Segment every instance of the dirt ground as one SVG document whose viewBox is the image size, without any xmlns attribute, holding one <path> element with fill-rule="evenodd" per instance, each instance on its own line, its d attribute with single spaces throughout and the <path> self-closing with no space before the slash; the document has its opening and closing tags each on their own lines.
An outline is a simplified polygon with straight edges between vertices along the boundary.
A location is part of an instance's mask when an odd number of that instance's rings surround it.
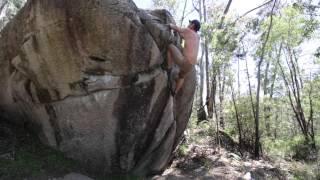
<svg viewBox="0 0 320 180">
<path fill-rule="evenodd" d="M 207 146 L 203 146 L 193 145 L 190 150 L 187 156 L 181 157 L 175 159 L 170 167 L 160 176 L 153 177 L 153 179 L 160 180 L 167 179 L 165 180 L 186 179 L 224 179 L 228 180 L 235 179 L 277 179 L 281 180 L 287 178 L 286 172 L 276 167 L 269 162 L 262 160 L 243 159 L 238 155 L 234 153 L 230 152 L 223 148 L 217 149 L 213 149 Z"/>
<path fill-rule="evenodd" d="M 260 179 L 294 179 L 290 173 L 290 167 L 287 162 L 272 162 L 266 159 L 258 160 L 251 159 L 247 156 L 240 156 L 235 149 L 236 145 L 229 137 L 222 137 L 221 148 L 218 148 L 218 145 L 212 141 L 212 136 L 201 136 L 196 142 L 185 141 L 177 150 L 176 155 L 172 162 L 171 166 L 163 172 L 163 174 L 148 178 L 132 177 L 119 178 L 109 177 L 89 177 L 90 175 L 74 161 L 64 157 L 62 153 L 51 149 L 41 144 L 39 140 L 32 135 L 22 129 L 16 128 L 0 122 L 0 180 L 50 180 L 81 180 L 104 179 L 138 179 L 166 180 L 210 179 L 224 179 L 228 180 L 237 179 Z"/>
</svg>

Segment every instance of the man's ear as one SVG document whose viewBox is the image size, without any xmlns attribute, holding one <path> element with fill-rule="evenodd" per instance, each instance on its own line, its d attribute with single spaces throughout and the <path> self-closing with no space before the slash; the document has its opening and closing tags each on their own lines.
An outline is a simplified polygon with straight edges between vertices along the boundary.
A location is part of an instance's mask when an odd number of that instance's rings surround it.
<svg viewBox="0 0 320 180">
<path fill-rule="evenodd" d="M 194 31 L 195 29 L 195 25 L 193 23 L 192 26 L 191 26 Z"/>
</svg>

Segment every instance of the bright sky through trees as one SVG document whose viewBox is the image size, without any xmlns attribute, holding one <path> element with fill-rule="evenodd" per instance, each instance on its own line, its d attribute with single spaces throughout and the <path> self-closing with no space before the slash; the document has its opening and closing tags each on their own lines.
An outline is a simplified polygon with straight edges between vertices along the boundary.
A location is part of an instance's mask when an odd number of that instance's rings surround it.
<svg viewBox="0 0 320 180">
<path fill-rule="evenodd" d="M 262 4 L 267 1 L 263 0 L 235 0 L 232 2 L 231 9 L 231 13 L 232 11 L 236 13 L 241 14 L 257 6 L 258 5 Z M 139 8 L 148 9 L 152 8 L 153 5 L 151 0 L 133 0 Z M 222 3 L 222 0 L 218 0 L 221 1 Z M 180 0 L 183 1 L 185 0 Z"/>
<path fill-rule="evenodd" d="M 268 1 L 269 0 L 233 0 L 231 5 L 229 14 L 243 15 L 243 14 L 252 9 Z M 309 63 L 305 61 L 309 61 L 313 53 L 319 45 L 319 43 L 311 40 L 310 41 L 303 43 L 302 46 L 303 51 L 302 64 L 303 69 L 305 69 L 309 71 L 313 71 L 313 68 L 317 69 L 320 67 L 310 67 Z M 153 5 L 152 0 L 133 0 L 139 8 L 146 9 L 154 9 Z M 250 71 L 254 71 L 255 63 L 252 61 L 249 62 L 249 67 Z M 187 8 L 192 9 L 192 0 L 188 0 L 188 4 Z M 253 16 L 257 14 L 256 13 L 259 11 L 254 11 L 249 14 L 245 17 Z M 197 14 L 191 14 L 185 19 L 193 19 L 196 15 Z M 216 2 L 217 4 L 221 3 L 225 3 L 226 5 L 227 1 L 225 0 L 217 0 Z M 244 70 L 245 66 L 240 64 L 240 69 Z M 181 2 L 183 1 L 185 0 L 181 0 Z M 246 78 L 241 78 L 244 79 Z"/>
</svg>

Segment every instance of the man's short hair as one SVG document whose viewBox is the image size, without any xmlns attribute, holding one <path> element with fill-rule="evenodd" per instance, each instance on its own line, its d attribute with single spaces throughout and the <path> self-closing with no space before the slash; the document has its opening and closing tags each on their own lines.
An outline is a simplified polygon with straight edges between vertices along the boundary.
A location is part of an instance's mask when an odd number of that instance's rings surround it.
<svg viewBox="0 0 320 180">
<path fill-rule="evenodd" d="M 195 31 L 199 31 L 201 27 L 201 26 L 199 21 L 195 19 L 196 20 L 189 20 L 189 23 L 193 24 L 195 27 Z"/>
</svg>

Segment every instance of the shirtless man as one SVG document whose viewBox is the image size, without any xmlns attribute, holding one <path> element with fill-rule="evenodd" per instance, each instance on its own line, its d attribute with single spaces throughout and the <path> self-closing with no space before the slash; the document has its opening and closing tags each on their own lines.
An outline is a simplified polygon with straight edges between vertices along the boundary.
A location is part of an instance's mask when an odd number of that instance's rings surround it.
<svg viewBox="0 0 320 180">
<path fill-rule="evenodd" d="M 197 20 L 191 20 L 193 21 L 189 21 L 189 24 L 187 28 L 182 28 L 175 26 L 177 25 L 170 24 L 170 28 L 179 33 L 180 35 L 184 40 L 184 45 L 182 53 L 180 51 L 175 45 L 171 44 L 169 45 L 168 50 L 168 66 L 170 70 L 171 66 L 172 68 L 173 62 L 178 65 L 180 69 L 179 76 L 176 81 L 176 86 L 175 90 L 171 93 L 175 94 L 180 90 L 184 82 L 184 81 L 186 75 L 192 68 L 197 62 L 197 55 L 198 55 L 200 36 L 196 33 L 199 31 L 200 27 L 200 22 Z"/>
</svg>

